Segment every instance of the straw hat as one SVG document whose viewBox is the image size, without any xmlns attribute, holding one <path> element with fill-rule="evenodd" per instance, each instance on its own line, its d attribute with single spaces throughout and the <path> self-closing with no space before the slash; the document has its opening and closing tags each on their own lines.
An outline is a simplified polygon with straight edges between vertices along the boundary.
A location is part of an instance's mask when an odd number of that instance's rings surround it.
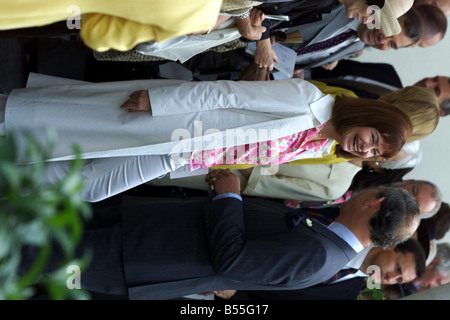
<svg viewBox="0 0 450 320">
<path fill-rule="evenodd" d="M 401 33 L 401 26 L 399 22 L 398 23 L 398 18 L 410 10 L 415 0 L 385 0 L 384 4 L 380 10 L 380 26 L 382 30 L 384 35 L 388 37 Z"/>
</svg>

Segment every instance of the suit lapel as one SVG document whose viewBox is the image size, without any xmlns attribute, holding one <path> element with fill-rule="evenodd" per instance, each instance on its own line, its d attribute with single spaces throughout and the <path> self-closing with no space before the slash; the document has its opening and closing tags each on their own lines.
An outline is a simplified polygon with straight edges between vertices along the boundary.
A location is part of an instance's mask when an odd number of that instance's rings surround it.
<svg viewBox="0 0 450 320">
<path fill-rule="evenodd" d="M 345 7 L 342 5 L 335 9 L 329 14 L 324 14 L 320 23 L 319 22 L 310 24 L 313 30 L 317 28 L 317 25 L 323 25 L 322 29 L 310 40 L 308 44 L 318 43 L 328 39 L 330 35 L 335 33 L 339 29 L 345 26 L 353 20 L 348 19 L 345 13 Z M 301 26 L 299 30 L 302 30 Z"/>
</svg>

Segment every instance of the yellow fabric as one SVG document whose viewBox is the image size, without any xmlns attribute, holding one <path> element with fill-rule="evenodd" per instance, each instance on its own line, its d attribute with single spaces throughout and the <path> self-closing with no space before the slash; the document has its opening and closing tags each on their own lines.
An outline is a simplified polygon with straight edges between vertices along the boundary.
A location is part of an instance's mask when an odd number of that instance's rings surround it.
<svg viewBox="0 0 450 320">
<path fill-rule="evenodd" d="M 29 0 L 0 0 L 0 30 L 42 26 L 69 19 L 71 23 L 80 12 L 82 19 L 80 34 L 88 46 L 97 51 L 103 51 L 114 49 L 122 51 L 131 49 L 139 42 L 154 40 L 160 42 L 181 35 L 201 31 L 206 31 L 216 24 L 222 0 L 197 0 L 193 1 L 177 0 Z"/>
<path fill-rule="evenodd" d="M 309 80 L 307 81 L 315 85 L 321 92 L 325 94 L 329 94 L 334 98 L 338 95 L 343 95 L 357 98 L 356 94 L 350 90 L 343 88 L 331 86 L 327 85 L 326 83 L 314 80 Z"/>
<path fill-rule="evenodd" d="M 294 165 L 329 164 L 334 164 L 341 163 L 349 161 L 349 159 L 341 158 L 336 157 L 335 152 L 335 148 L 337 143 L 335 142 L 332 147 L 329 155 L 319 158 L 313 158 L 301 159 L 289 162 L 290 165 Z M 343 88 L 330 86 L 322 82 L 313 80 L 308 81 L 313 84 L 320 89 L 322 93 L 329 94 L 334 98 L 338 95 L 343 95 L 357 98 L 356 94 L 349 90 Z M 211 169 L 226 169 L 228 168 L 237 170 L 246 169 L 254 166 L 253 165 L 241 164 L 236 165 L 227 165 L 215 166 Z"/>
</svg>

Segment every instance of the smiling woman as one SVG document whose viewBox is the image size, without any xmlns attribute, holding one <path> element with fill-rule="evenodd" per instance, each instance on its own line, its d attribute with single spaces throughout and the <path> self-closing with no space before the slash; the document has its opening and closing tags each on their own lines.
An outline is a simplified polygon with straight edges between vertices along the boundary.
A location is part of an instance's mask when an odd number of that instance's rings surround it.
<svg viewBox="0 0 450 320">
<path fill-rule="evenodd" d="M 409 114 L 393 104 L 382 101 L 339 96 L 334 99 L 312 83 L 298 79 L 267 81 L 209 81 L 193 82 L 158 80 L 32 88 L 13 91 L 7 99 L 5 124 L 6 134 L 14 137 L 20 143 L 24 138 L 20 133 L 26 129 L 45 144 L 46 132 L 50 128 L 56 131 L 59 139 L 47 173 L 48 182 L 53 182 L 64 176 L 74 156 L 70 146 L 77 143 L 83 152 L 81 156 L 88 160 L 82 170 L 85 181 L 84 198 L 88 201 L 98 201 L 146 182 L 186 165 L 192 170 L 222 165 L 233 166 L 277 165 L 282 163 L 300 160 L 312 160 L 316 163 L 337 163 L 375 155 L 390 157 L 400 150 L 413 131 Z M 18 147 L 19 157 L 23 151 Z"/>
<path fill-rule="evenodd" d="M 340 143 L 340 144 L 344 150 L 357 156 L 366 157 L 365 155 L 376 156 L 387 153 L 383 149 L 384 140 L 380 133 L 377 129 L 369 127 L 355 127 L 344 134 Z"/>
<path fill-rule="evenodd" d="M 388 158 L 396 154 L 402 147 L 410 135 L 413 131 L 413 127 L 408 116 L 402 110 L 388 103 L 381 101 L 366 99 L 354 99 L 346 97 L 337 97 L 334 104 L 332 116 L 330 120 L 336 131 L 337 135 L 336 141 L 340 143 L 336 150 L 336 155 L 347 158 L 366 158 L 374 156 L 382 156 Z"/>
</svg>

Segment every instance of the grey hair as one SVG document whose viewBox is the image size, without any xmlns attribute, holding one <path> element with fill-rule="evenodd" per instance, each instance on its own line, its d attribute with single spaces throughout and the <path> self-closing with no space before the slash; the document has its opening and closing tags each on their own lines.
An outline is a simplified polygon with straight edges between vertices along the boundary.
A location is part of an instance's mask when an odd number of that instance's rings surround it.
<svg viewBox="0 0 450 320">
<path fill-rule="evenodd" d="M 385 247 L 394 246 L 405 241 L 410 238 L 412 234 L 406 234 L 404 231 L 405 227 L 409 226 L 420 219 L 420 210 L 415 200 L 406 190 L 399 188 L 381 187 L 375 198 L 385 198 L 381 204 L 380 210 L 369 220 L 370 239 L 375 245 Z"/>
<path fill-rule="evenodd" d="M 435 258 L 436 259 L 438 260 L 438 264 L 436 267 L 435 271 L 436 271 L 443 276 L 446 277 L 450 276 L 450 244 L 448 243 L 440 243 L 436 244 L 437 250 Z"/>
</svg>

